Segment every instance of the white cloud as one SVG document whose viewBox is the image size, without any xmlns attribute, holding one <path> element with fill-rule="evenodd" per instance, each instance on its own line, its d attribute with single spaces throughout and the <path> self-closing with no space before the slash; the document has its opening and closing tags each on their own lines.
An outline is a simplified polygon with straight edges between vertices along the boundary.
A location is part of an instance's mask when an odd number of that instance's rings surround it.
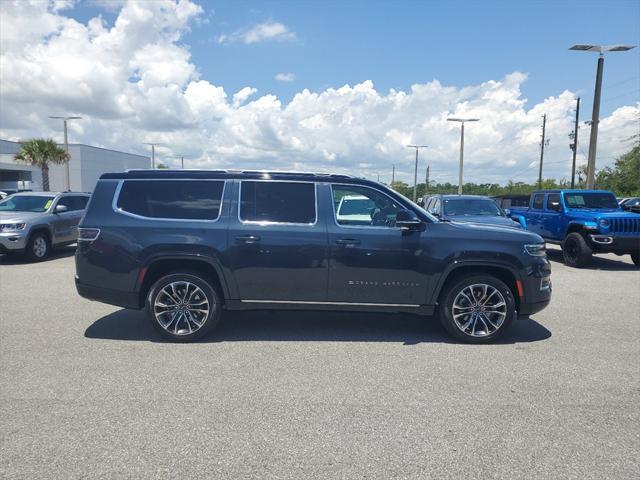
<svg viewBox="0 0 640 480">
<path fill-rule="evenodd" d="M 216 39 L 219 44 L 225 44 L 237 42 L 241 42 L 248 45 L 268 41 L 285 41 L 294 40 L 296 36 L 295 32 L 291 31 L 287 26 L 281 23 L 270 20 L 257 24 L 247 29 L 237 31 L 231 34 L 221 34 Z"/>
<path fill-rule="evenodd" d="M 295 169 L 347 173 L 390 180 L 391 165 L 396 164 L 396 177 L 410 182 L 413 177 L 413 153 L 405 146 L 411 142 L 431 145 L 420 153 L 422 176 L 428 160 L 433 180 L 456 182 L 460 127 L 445 120 L 449 115 L 479 117 L 481 121 L 467 126 L 465 141 L 465 179 L 478 182 L 532 181 L 537 177 L 541 116 L 547 113 L 547 135 L 551 142 L 545 153 L 545 176 L 569 177 L 571 157 L 567 137 L 573 126 L 574 92 L 559 92 L 532 106 L 520 93 L 526 74 L 517 71 L 505 77 L 459 88 L 445 85 L 436 80 L 411 86 L 409 90 L 378 91 L 371 80 L 316 92 L 303 89 L 284 105 L 275 95 L 256 96 L 257 90 L 249 84 L 232 95 L 199 74 L 182 36 L 203 13 L 201 8 L 189 0 L 159 0 L 151 2 L 125 2 L 111 26 L 98 17 L 84 24 L 68 17 L 51 2 L 0 2 L 0 138 L 12 139 L 42 136 L 62 137 L 59 124 L 46 118 L 53 114 L 80 114 L 84 119 L 69 123 L 71 141 L 142 153 L 148 151 L 143 142 L 160 142 L 167 146 L 158 150 L 160 162 L 176 165 L 172 158 L 183 153 L 194 167 Z M 598 147 L 598 167 L 603 168 L 631 146 L 626 139 L 638 131 L 639 104 L 620 108 L 601 120 Z M 584 162 L 589 136 L 588 127 L 581 127 L 578 163 Z"/>
<path fill-rule="evenodd" d="M 275 80 L 283 82 L 290 82 L 295 81 L 296 77 L 294 73 L 279 73 L 274 76 Z"/>
</svg>

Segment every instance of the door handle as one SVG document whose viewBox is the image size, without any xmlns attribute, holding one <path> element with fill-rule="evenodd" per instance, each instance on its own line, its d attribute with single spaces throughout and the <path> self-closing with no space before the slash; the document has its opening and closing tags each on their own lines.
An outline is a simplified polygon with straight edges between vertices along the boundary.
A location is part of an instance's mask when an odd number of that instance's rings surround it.
<svg viewBox="0 0 640 480">
<path fill-rule="evenodd" d="M 336 244 L 343 246 L 354 246 L 360 244 L 360 240 L 347 238 L 348 239 L 340 239 L 336 240 Z"/>
<path fill-rule="evenodd" d="M 254 235 L 241 235 L 235 237 L 236 241 L 240 243 L 251 244 L 256 243 L 260 241 L 260 236 Z"/>
</svg>

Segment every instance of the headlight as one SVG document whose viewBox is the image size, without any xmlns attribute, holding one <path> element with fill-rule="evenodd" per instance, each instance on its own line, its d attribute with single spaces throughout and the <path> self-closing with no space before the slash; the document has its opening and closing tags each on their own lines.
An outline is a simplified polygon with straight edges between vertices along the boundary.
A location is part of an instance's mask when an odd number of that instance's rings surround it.
<svg viewBox="0 0 640 480">
<path fill-rule="evenodd" d="M 26 224 L 24 223 L 14 223 L 12 224 L 0 224 L 0 231 L 5 232 L 12 232 L 22 230 L 25 228 Z"/>
<path fill-rule="evenodd" d="M 610 223 L 611 222 L 607 219 L 603 218 L 598 221 L 599 226 L 605 228 L 609 227 Z"/>
<path fill-rule="evenodd" d="M 525 252 L 533 256 L 545 256 L 546 252 L 545 248 L 545 244 L 528 244 L 524 246 Z"/>
</svg>

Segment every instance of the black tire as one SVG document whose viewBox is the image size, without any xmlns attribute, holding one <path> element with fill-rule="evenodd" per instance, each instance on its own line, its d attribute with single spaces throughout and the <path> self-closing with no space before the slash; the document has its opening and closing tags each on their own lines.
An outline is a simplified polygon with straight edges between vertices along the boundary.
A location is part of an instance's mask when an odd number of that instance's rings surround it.
<svg viewBox="0 0 640 480">
<path fill-rule="evenodd" d="M 438 313 L 440 321 L 449 334 L 455 338 L 467 343 L 489 343 L 496 340 L 509 327 L 516 315 L 516 303 L 511 289 L 501 280 L 491 275 L 485 274 L 478 274 L 454 280 L 446 286 L 440 297 Z M 492 323 L 487 324 L 487 313 L 480 306 L 476 309 L 481 316 L 476 319 L 477 327 L 470 324 L 466 331 L 462 329 L 466 323 L 474 320 L 469 316 L 460 318 L 460 326 L 454 318 L 454 303 L 457 298 L 461 298 L 462 292 L 468 292 L 471 287 L 473 292 L 483 292 L 482 285 L 493 287 L 500 295 L 496 296 L 495 292 L 487 305 L 492 306 L 496 301 L 500 304 L 504 299 L 504 316 L 500 324 L 499 316 L 491 316 Z M 482 328 L 475 335 L 471 332 L 476 332 L 476 328 Z M 478 300 L 479 296 L 475 296 L 474 300 Z M 493 326 L 498 327 L 493 330 Z M 484 329 L 484 334 L 480 335 Z"/>
<path fill-rule="evenodd" d="M 154 327 L 165 339 L 175 342 L 192 342 L 202 338 L 209 334 L 220 322 L 222 304 L 220 295 L 210 281 L 197 272 L 176 272 L 164 276 L 155 282 L 149 291 L 146 304 L 149 318 Z M 157 306 L 157 302 L 164 305 L 171 305 L 171 298 L 178 298 L 178 303 L 190 295 L 196 295 L 192 302 L 197 306 L 204 307 L 204 299 L 200 297 L 204 294 L 208 311 L 205 316 L 204 311 L 189 310 L 187 306 L 167 308 Z M 167 291 L 176 292 L 176 297 L 167 297 Z M 190 284 L 189 290 L 185 292 L 186 284 Z M 175 290 L 170 290 L 173 283 Z M 202 325 L 196 329 L 198 322 Z M 200 288 L 199 293 L 195 287 Z M 161 325 L 161 320 L 166 325 Z M 192 317 L 186 317 L 189 313 Z M 166 286 L 167 290 L 163 291 Z"/>
<path fill-rule="evenodd" d="M 632 260 L 635 265 L 635 266 L 640 267 L 640 252 L 636 252 L 630 254 Z"/>
<path fill-rule="evenodd" d="M 563 257 L 566 265 L 577 268 L 581 268 L 591 263 L 593 251 L 583 236 L 579 232 L 574 232 L 567 235 L 562 246 Z"/>
<path fill-rule="evenodd" d="M 24 253 L 26 259 L 32 262 L 37 262 L 45 260 L 49 255 L 51 251 L 51 243 L 48 235 L 43 232 L 35 232 L 30 236 Z"/>
</svg>

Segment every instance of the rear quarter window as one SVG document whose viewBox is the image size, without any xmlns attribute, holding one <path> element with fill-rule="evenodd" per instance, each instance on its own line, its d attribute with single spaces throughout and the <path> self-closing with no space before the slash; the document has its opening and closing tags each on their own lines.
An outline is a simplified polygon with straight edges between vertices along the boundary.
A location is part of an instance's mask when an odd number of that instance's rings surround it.
<svg viewBox="0 0 640 480">
<path fill-rule="evenodd" d="M 219 217 L 224 186 L 224 181 L 186 180 L 125 180 L 120 189 L 116 204 L 117 208 L 125 212 L 144 217 L 163 219 L 205 220 L 215 220 Z"/>
</svg>

